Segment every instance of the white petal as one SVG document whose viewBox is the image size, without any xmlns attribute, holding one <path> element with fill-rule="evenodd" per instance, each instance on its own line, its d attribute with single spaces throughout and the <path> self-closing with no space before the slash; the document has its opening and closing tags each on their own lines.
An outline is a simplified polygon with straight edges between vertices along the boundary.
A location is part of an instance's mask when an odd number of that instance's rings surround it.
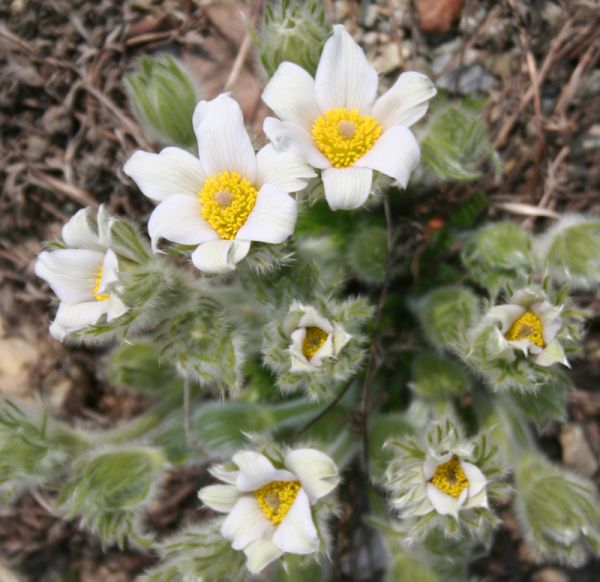
<svg viewBox="0 0 600 582">
<path fill-rule="evenodd" d="M 268 116 L 264 121 L 263 130 L 271 142 L 279 149 L 299 156 L 311 166 L 316 168 L 323 169 L 331 167 L 331 163 L 316 147 L 309 132 L 300 126 L 289 122 L 284 122 Z"/>
<path fill-rule="evenodd" d="M 378 79 L 376 70 L 369 64 L 363 51 L 357 44 L 342 25 L 335 25 L 333 35 L 325 44 L 316 73 L 315 82 L 316 99 L 320 109 L 324 112 L 333 108 L 339 108 L 358 109 L 361 114 L 370 114 L 377 91 Z"/>
<path fill-rule="evenodd" d="M 221 527 L 221 535 L 228 540 L 232 541 L 232 547 L 237 550 L 243 549 L 252 542 L 270 535 L 274 531 L 275 527 L 266 517 L 261 510 L 255 497 L 253 496 L 243 496 L 238 499 L 230 512 Z"/>
<path fill-rule="evenodd" d="M 461 506 L 459 499 L 454 498 L 439 490 L 435 485 L 428 483 L 426 489 L 428 497 L 435 509 L 439 514 L 444 515 L 450 514 L 456 517 Z"/>
<path fill-rule="evenodd" d="M 201 206 L 198 196 L 173 195 L 162 202 L 155 208 L 150 217 L 148 225 L 148 231 L 151 238 L 153 250 L 156 249 L 161 238 L 180 244 L 190 245 L 199 244 L 211 240 L 219 239 L 218 235 L 201 215 Z"/>
<path fill-rule="evenodd" d="M 320 361 L 318 365 L 309 363 L 306 359 L 304 355 L 296 350 L 290 350 L 290 354 L 291 362 L 290 371 L 295 373 L 296 372 L 307 372 L 312 373 L 318 371 L 321 364 Z"/>
<path fill-rule="evenodd" d="M 427 112 L 429 100 L 436 95 L 437 91 L 429 78 L 421 73 L 413 72 L 404 72 L 389 90 L 376 100 L 371 115 L 376 119 L 387 129 L 395 125 L 402 125 L 408 127 L 415 123 Z"/>
<path fill-rule="evenodd" d="M 73 305 L 69 305 L 63 302 L 59 306 L 55 319 L 49 329 L 51 336 L 60 341 L 73 332 L 81 330 L 97 323 L 106 312 L 106 301 L 98 301 L 94 300 Z"/>
<path fill-rule="evenodd" d="M 42 252 L 37 259 L 35 266 L 36 275 L 46 280 L 59 298 L 68 304 L 73 305 L 86 301 L 95 300 L 94 291 L 97 274 L 104 261 L 105 253 L 91 250 L 75 249 L 60 249 L 50 252 Z"/>
<path fill-rule="evenodd" d="M 193 124 L 199 145 L 199 157 L 205 172 L 209 177 L 224 171 L 234 171 L 254 183 L 256 172 L 256 157 L 249 137 L 244 125 L 243 115 L 238 103 L 227 94 L 222 94 L 210 101 L 201 101 L 196 107 L 193 118 Z"/>
<path fill-rule="evenodd" d="M 214 465 L 209 468 L 209 473 L 218 479 L 228 484 L 235 485 L 236 483 L 239 472 L 238 470 L 230 470 L 227 466 L 223 465 Z"/>
<path fill-rule="evenodd" d="M 273 535 L 273 543 L 284 552 L 299 554 L 309 554 L 317 551 L 319 547 L 319 538 L 313 521 L 308 497 L 302 488 L 297 495 L 296 499 L 283 520 Z"/>
<path fill-rule="evenodd" d="M 232 485 L 213 485 L 202 488 L 198 493 L 199 499 L 206 505 L 212 509 L 219 512 L 228 512 L 232 510 L 235 504 L 240 497 L 240 493 L 236 487 Z"/>
<path fill-rule="evenodd" d="M 247 256 L 250 248 L 250 242 L 218 239 L 205 242 L 198 246 L 191 256 L 193 264 L 201 271 L 209 273 L 225 273 L 234 270 L 237 263 Z"/>
<path fill-rule="evenodd" d="M 236 240 L 264 242 L 274 244 L 278 244 L 283 242 L 293 234 L 297 217 L 297 208 L 296 201 L 290 195 L 270 184 L 266 184 L 259 191 L 255 205 L 242 228 L 236 233 Z"/>
<path fill-rule="evenodd" d="M 291 62 L 282 62 L 262 93 L 262 99 L 275 113 L 280 119 L 300 125 L 310 132 L 314 122 L 321 114 L 315 98 L 315 81 L 304 69 Z"/>
<path fill-rule="evenodd" d="M 134 180 L 142 192 L 148 197 L 157 201 L 161 201 L 174 194 L 179 194 L 191 196 L 196 196 L 201 189 L 206 177 L 198 158 L 182 149 L 171 147 L 163 149 L 159 154 L 146 152 L 139 150 L 134 153 L 124 166 L 123 171 Z"/>
<path fill-rule="evenodd" d="M 347 168 L 332 168 L 325 170 L 322 174 L 325 192 L 325 196 L 329 205 L 332 210 L 337 210 L 339 209 L 348 210 L 357 208 L 364 204 L 368 197 L 371 189 L 372 179 L 372 170 L 366 168 L 351 167 Z"/>
<path fill-rule="evenodd" d="M 539 317 L 542 325 L 542 332 L 545 345 L 546 344 L 550 344 L 562 326 L 561 317 L 561 309 L 558 307 L 553 305 L 546 301 L 543 302 L 534 304 L 530 306 L 530 310 Z"/>
<path fill-rule="evenodd" d="M 487 493 L 485 490 L 481 490 L 478 494 L 474 496 L 469 498 L 463 507 L 466 509 L 471 508 L 477 507 L 481 507 L 488 508 L 489 506 L 488 504 Z"/>
<path fill-rule="evenodd" d="M 290 336 L 291 342 L 292 340 L 292 345 L 296 348 L 301 352 L 303 343 L 306 337 L 306 327 L 300 327 L 293 332 Z"/>
<path fill-rule="evenodd" d="M 271 144 L 267 144 L 257 153 L 257 177 L 256 182 L 259 187 L 265 184 L 270 184 L 285 192 L 295 192 L 301 190 L 306 186 L 307 180 L 316 176 L 315 172 L 307 165 L 299 155 L 294 154 L 287 152 L 278 150 Z"/>
<path fill-rule="evenodd" d="M 330 334 L 333 332 L 333 327 L 329 320 L 321 316 L 315 308 L 311 306 L 308 306 L 303 309 L 304 313 L 300 320 L 298 325 L 304 327 L 317 327 Z"/>
<path fill-rule="evenodd" d="M 280 557 L 284 553 L 269 539 L 261 539 L 253 542 L 244 548 L 244 552 L 247 558 L 246 566 L 252 575 L 258 574 L 262 570 L 271 563 Z"/>
<path fill-rule="evenodd" d="M 240 471 L 236 481 L 236 485 L 239 490 L 247 492 L 256 491 L 268 483 L 278 480 L 283 481 L 291 481 L 296 480 L 296 476 L 292 474 L 288 471 L 276 469 L 268 459 L 264 455 L 251 451 L 240 451 L 234 455 L 232 460 L 239 467 Z"/>
<path fill-rule="evenodd" d="M 297 449 L 287 454 L 285 458 L 285 466 L 298 477 L 312 504 L 332 491 L 339 483 L 340 478 L 336 464 L 329 456 L 318 450 L 305 448 L 303 449 Z"/>
<path fill-rule="evenodd" d="M 547 345 L 545 349 L 541 351 L 534 360 L 538 365 L 546 367 L 553 365 L 555 363 L 560 363 L 570 368 L 567 358 L 559 341 L 555 339 Z"/>
<path fill-rule="evenodd" d="M 330 357 L 334 355 L 333 349 L 333 345 L 332 336 L 329 334 L 327 338 L 321 347 L 315 353 L 310 360 L 310 364 L 318 366 L 322 365 L 322 360 Z"/>
<path fill-rule="evenodd" d="M 63 227 L 62 232 L 62 238 L 66 245 L 72 248 L 95 250 L 102 252 L 106 250 L 105 246 L 100 242 L 96 224 L 96 212 L 90 207 L 79 210 Z"/>
<path fill-rule="evenodd" d="M 427 458 L 423 464 L 423 477 L 425 481 L 431 480 L 440 463 L 435 460 L 431 458 Z"/>
<path fill-rule="evenodd" d="M 335 356 L 337 356 L 353 336 L 345 331 L 342 325 L 334 324 L 334 330 L 332 335 L 333 351 Z"/>
<path fill-rule="evenodd" d="M 418 143 L 415 137 L 409 129 L 399 124 L 386 130 L 369 151 L 363 157 L 356 161 L 355 166 L 371 168 L 395 179 L 405 189 L 411 174 L 418 165 L 420 158 L 420 151 Z"/>
<path fill-rule="evenodd" d="M 478 494 L 485 486 L 487 482 L 485 476 L 477 466 L 471 463 L 460 460 L 460 465 L 469 482 L 468 489 L 468 496 L 472 497 Z"/>
<path fill-rule="evenodd" d="M 501 330 L 502 334 L 506 333 L 512 325 L 526 310 L 525 308 L 519 305 L 509 304 L 505 305 L 501 305 L 491 308 L 488 313 L 488 317 L 498 320 L 501 324 Z"/>
<path fill-rule="evenodd" d="M 102 266 L 102 275 L 98 289 L 99 294 L 105 294 L 108 290 L 108 286 L 112 283 L 118 280 L 118 258 L 112 250 L 108 250 L 105 254 Z"/>
<path fill-rule="evenodd" d="M 107 319 L 109 322 L 119 317 L 129 310 L 128 308 L 123 302 L 115 293 L 111 293 L 109 299 L 105 301 L 106 305 Z"/>
</svg>

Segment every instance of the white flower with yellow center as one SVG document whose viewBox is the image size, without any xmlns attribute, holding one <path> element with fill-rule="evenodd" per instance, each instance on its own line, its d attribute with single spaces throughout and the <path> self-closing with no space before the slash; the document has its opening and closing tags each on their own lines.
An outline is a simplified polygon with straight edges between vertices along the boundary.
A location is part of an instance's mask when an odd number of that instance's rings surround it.
<svg viewBox="0 0 600 582">
<path fill-rule="evenodd" d="M 276 468 L 270 460 L 262 454 L 251 451 L 240 451 L 232 458 L 238 470 L 226 470 L 220 466 L 213 467 L 210 472 L 227 485 L 211 485 L 200 490 L 198 494 L 201 501 L 217 512 L 228 513 L 221 527 L 222 536 L 231 542 L 234 549 L 244 551 L 247 557 L 247 567 L 254 575 L 285 553 L 305 555 L 317 552 L 320 547 L 320 538 L 313 519 L 312 508 L 318 500 L 329 494 L 339 484 L 339 475 L 334 460 L 318 450 L 306 448 L 291 451 L 285 457 L 282 468 Z"/>
<path fill-rule="evenodd" d="M 291 372 L 315 372 L 322 366 L 323 360 L 336 357 L 348 342 L 352 336 L 346 332 L 342 326 L 321 316 L 315 308 L 295 302 L 290 306 L 290 311 L 284 322 L 284 331 L 290 336 L 291 342 L 289 349 L 291 360 Z"/>
<path fill-rule="evenodd" d="M 55 319 L 48 330 L 54 338 L 62 341 L 67 335 L 98 323 L 105 318 L 108 322 L 122 314 L 127 310 L 119 298 L 109 291 L 109 285 L 117 281 L 118 261 L 116 256 L 107 246 L 106 227 L 108 220 L 102 207 L 98 214 L 97 225 L 91 215 L 91 209 L 81 209 L 63 226 L 62 237 L 67 248 L 41 252 L 35 264 L 35 274 L 46 281 L 61 301 Z"/>
<path fill-rule="evenodd" d="M 509 351 L 520 350 L 526 355 L 530 354 L 534 362 L 542 366 L 550 366 L 557 362 L 569 366 L 564 350 L 556 337 L 562 326 L 561 319 L 561 308 L 550 304 L 542 295 L 531 290 L 522 290 L 515 293 L 507 304 L 493 307 L 488 313 L 487 317 L 497 323 L 496 340 L 500 354 Z"/>
<path fill-rule="evenodd" d="M 423 477 L 425 484 L 428 503 L 424 503 L 418 515 L 424 515 L 434 510 L 441 515 L 450 515 L 457 517 L 459 510 L 477 507 L 488 508 L 485 477 L 479 468 L 473 464 L 463 460 L 452 452 L 439 456 L 429 456 L 423 465 Z"/>
<path fill-rule="evenodd" d="M 297 155 L 277 151 L 272 145 L 267 145 L 256 154 L 246 131 L 239 105 L 226 93 L 210 101 L 202 101 L 197 105 L 193 118 L 193 125 L 198 140 L 199 159 L 182 149 L 167 147 L 158 154 L 136 151 L 124 166 L 124 172 L 134 180 L 145 195 L 160 203 L 151 215 L 148 228 L 154 250 L 161 238 L 184 245 L 196 246 L 191 258 L 195 266 L 202 272 L 221 273 L 233 270 L 236 264 L 247 255 L 252 241 L 276 244 L 282 243 L 293 233 L 297 215 L 296 201 L 288 194 L 305 188 L 306 180 L 315 174 Z"/>
<path fill-rule="evenodd" d="M 332 210 L 358 208 L 366 201 L 371 190 L 373 170 L 391 177 L 404 188 L 420 159 L 420 149 L 414 136 L 408 128 L 426 113 L 429 100 L 437 93 L 432 83 L 425 75 L 414 72 L 404 72 L 386 93 L 376 99 L 378 84 L 377 72 L 367 61 L 364 53 L 342 25 L 335 25 L 333 35 L 325 44 L 314 80 L 304 69 L 290 62 L 282 63 L 264 90 L 262 98 L 280 119 L 266 118 L 263 130 L 277 147 L 299 155 L 314 168 L 321 169 L 326 198 Z"/>
</svg>

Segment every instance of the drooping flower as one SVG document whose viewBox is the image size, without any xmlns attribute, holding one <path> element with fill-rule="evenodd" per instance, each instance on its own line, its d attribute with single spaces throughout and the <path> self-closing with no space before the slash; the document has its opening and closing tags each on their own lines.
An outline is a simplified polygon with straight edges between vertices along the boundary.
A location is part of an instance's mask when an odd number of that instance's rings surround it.
<svg viewBox="0 0 600 582">
<path fill-rule="evenodd" d="M 378 84 L 377 72 L 367 61 L 365 54 L 342 25 L 335 25 L 333 35 L 325 44 L 314 80 L 304 69 L 290 62 L 282 63 L 264 90 L 262 98 L 280 119 L 266 118 L 263 129 L 272 142 L 279 148 L 299 155 L 314 168 L 320 169 L 327 201 L 332 209 L 351 209 L 359 207 L 366 201 L 371 190 L 373 171 L 381 172 L 405 187 L 420 158 L 420 149 L 414 136 L 408 128 L 426 113 L 429 101 L 437 91 L 427 76 L 414 72 L 403 73 L 389 91 L 376 99 Z"/>
<path fill-rule="evenodd" d="M 300 158 L 292 154 L 277 151 L 272 145 L 265 146 L 256 155 L 244 126 L 241 108 L 228 94 L 223 94 L 210 101 L 201 101 L 194 110 L 193 123 L 199 146 L 199 159 L 184 150 L 172 147 L 165 148 L 158 154 L 136 151 L 124 166 L 124 170 L 137 184 L 145 195 L 160 203 L 151 215 L 148 228 L 154 250 L 161 238 L 184 245 L 197 246 L 191 256 L 193 264 L 201 271 L 216 273 L 231 271 L 248 253 L 252 241 L 276 244 L 282 243 L 293 233 L 297 214 L 296 201 L 288 194 L 302 189 L 314 173 Z"/>
<path fill-rule="evenodd" d="M 228 514 L 221 526 L 221 535 L 232 543 L 233 549 L 245 551 L 247 559 L 247 566 L 251 573 L 256 574 L 285 553 L 304 555 L 317 552 L 320 548 L 320 536 L 315 525 L 313 513 L 316 502 L 332 492 L 339 482 L 338 470 L 333 460 L 325 454 L 315 449 L 304 448 L 290 451 L 277 467 L 265 455 L 249 450 L 242 451 L 233 456 L 234 470 L 217 465 L 211 468 L 211 473 L 226 484 L 208 486 L 200 490 L 198 494 L 202 502 L 215 511 Z"/>
<path fill-rule="evenodd" d="M 536 364 L 547 367 L 557 363 L 569 366 L 564 350 L 556 336 L 561 329 L 561 307 L 553 305 L 549 302 L 544 294 L 533 289 L 526 289 L 515 292 L 508 304 L 495 306 L 487 314 L 488 319 L 497 323 L 496 338 L 499 354 L 521 351 L 525 355 L 530 355 Z"/>
<path fill-rule="evenodd" d="M 284 329 L 289 335 L 291 342 L 289 348 L 292 372 L 316 372 L 322 365 L 324 359 L 336 357 L 352 337 L 340 324 L 331 321 L 321 316 L 314 307 L 303 305 L 295 301 L 290 307 L 290 311 L 283 323 Z"/>
<path fill-rule="evenodd" d="M 79 211 L 63 226 L 62 233 L 65 248 L 41 252 L 34 267 L 36 275 L 46 280 L 61 301 L 55 319 L 49 329 L 52 336 L 61 341 L 70 334 L 98 323 L 104 319 L 111 321 L 125 312 L 126 308 L 120 299 L 110 288 L 118 279 L 118 259 L 114 252 L 108 248 L 107 226 L 109 219 L 102 206 L 96 217 L 90 207 Z"/>
</svg>

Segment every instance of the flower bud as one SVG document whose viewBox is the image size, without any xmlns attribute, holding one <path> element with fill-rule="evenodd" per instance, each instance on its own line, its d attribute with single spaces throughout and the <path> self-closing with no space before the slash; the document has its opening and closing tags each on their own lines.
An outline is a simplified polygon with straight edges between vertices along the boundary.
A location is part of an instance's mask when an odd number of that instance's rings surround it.
<svg viewBox="0 0 600 582">
<path fill-rule="evenodd" d="M 268 3 L 265 7 L 260 30 L 254 32 L 254 38 L 260 62 L 268 77 L 272 76 L 282 62 L 287 61 L 298 64 L 312 75 L 314 75 L 325 42 L 331 31 L 322 3 L 312 0 L 304 2 L 297 0 L 283 0 L 276 2 Z"/>
<path fill-rule="evenodd" d="M 179 61 L 167 54 L 141 57 L 137 71 L 126 76 L 125 80 L 130 102 L 136 118 L 152 136 L 165 145 L 176 145 L 186 148 L 195 147 L 196 140 L 192 124 L 193 111 L 199 98 L 199 91 L 194 81 Z"/>
</svg>

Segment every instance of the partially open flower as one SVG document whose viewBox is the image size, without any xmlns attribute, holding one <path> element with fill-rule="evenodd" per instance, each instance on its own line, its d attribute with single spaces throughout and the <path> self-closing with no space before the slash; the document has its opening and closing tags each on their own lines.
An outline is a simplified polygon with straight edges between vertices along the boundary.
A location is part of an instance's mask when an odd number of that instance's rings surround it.
<svg viewBox="0 0 600 582">
<path fill-rule="evenodd" d="M 62 340 L 70 334 L 98 323 L 104 318 L 109 321 L 123 314 L 127 310 L 119 298 L 111 291 L 110 286 L 117 281 L 118 263 L 117 256 L 107 247 L 107 229 L 108 219 L 102 207 L 96 219 L 91 209 L 81 209 L 63 226 L 62 235 L 66 248 L 41 252 L 35 266 L 36 275 L 46 280 L 61 301 L 54 321 L 48 330 L 55 339 Z"/>
<path fill-rule="evenodd" d="M 487 317 L 496 322 L 498 326 L 496 336 L 499 352 L 519 350 L 526 355 L 530 355 L 535 363 L 542 366 L 550 366 L 556 362 L 568 366 L 568 362 L 562 346 L 556 336 L 562 327 L 561 318 L 561 307 L 553 305 L 539 292 L 530 289 L 517 291 L 511 298 L 508 304 L 493 307 L 488 313 Z"/>
<path fill-rule="evenodd" d="M 346 332 L 342 326 L 323 317 L 312 307 L 295 302 L 291 305 L 289 314 L 284 322 L 284 330 L 290 334 L 291 343 L 289 349 L 291 360 L 291 372 L 315 372 L 322 366 L 324 359 L 336 357 L 351 338 L 352 336 Z"/>
<path fill-rule="evenodd" d="M 426 483 L 427 498 L 435 510 L 440 514 L 457 516 L 459 510 L 474 507 L 487 507 L 487 496 L 485 490 L 486 481 L 485 477 L 479 468 L 473 464 L 463 460 L 449 452 L 439 458 L 429 457 L 423 465 L 423 477 Z"/>
<path fill-rule="evenodd" d="M 248 253 L 252 241 L 276 244 L 282 243 L 293 233 L 297 214 L 296 201 L 288 194 L 305 188 L 307 179 L 315 175 L 297 155 L 277 151 L 272 145 L 267 145 L 256 154 L 246 131 L 239 105 L 227 94 L 222 94 L 211 101 L 202 101 L 197 106 L 192 121 L 199 145 L 199 159 L 184 150 L 169 147 L 156 154 L 140 151 L 135 152 L 124 167 L 125 173 L 133 178 L 146 196 L 160 203 L 151 215 L 148 230 L 155 250 L 161 238 L 184 245 L 193 245 L 192 261 L 199 270 L 214 273 L 230 272 Z"/>
<path fill-rule="evenodd" d="M 263 129 L 272 142 L 282 149 L 299 155 L 312 166 L 321 170 L 326 199 L 333 210 L 358 208 L 366 201 L 371 190 L 373 171 L 380 172 L 393 178 L 401 187 L 406 187 L 411 173 L 419 162 L 420 150 L 416 139 L 408 128 L 426 113 L 429 100 L 437 93 L 432 83 L 424 74 L 408 72 L 401 75 L 391 89 L 377 99 L 378 78 L 376 70 L 368 63 L 364 53 L 342 25 L 335 25 L 333 35 L 325 44 L 314 80 L 304 69 L 290 62 L 282 63 L 263 92 L 263 99 L 280 119 L 266 118 Z"/>
<path fill-rule="evenodd" d="M 257 573 L 285 553 L 305 555 L 317 552 L 320 547 L 320 537 L 313 518 L 313 508 L 317 501 L 330 493 L 339 483 L 338 469 L 332 459 L 318 450 L 306 448 L 293 450 L 286 455 L 281 467 L 276 467 L 265 455 L 252 451 L 242 451 L 233 456 L 234 470 L 228 470 L 221 466 L 212 467 L 211 474 L 227 484 L 207 486 L 199 491 L 198 496 L 210 509 L 228 514 L 221 527 L 222 536 L 231 541 L 234 549 L 243 550 L 247 557 L 247 566 L 251 573 Z"/>
</svg>

